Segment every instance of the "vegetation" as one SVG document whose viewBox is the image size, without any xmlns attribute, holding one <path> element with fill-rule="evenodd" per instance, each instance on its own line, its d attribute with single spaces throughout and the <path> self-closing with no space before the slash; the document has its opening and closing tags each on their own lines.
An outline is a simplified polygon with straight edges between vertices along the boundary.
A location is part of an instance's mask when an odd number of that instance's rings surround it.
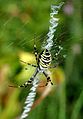
<svg viewBox="0 0 83 119">
<path fill-rule="evenodd" d="M 30 86 L 27 88 L 13 88 L 8 85 L 19 85 L 23 83 L 31 77 L 34 72 L 35 68 L 28 66 L 19 61 L 20 59 L 27 62 L 35 64 L 35 59 L 33 51 L 34 40 L 34 36 L 35 36 L 37 47 L 39 52 L 41 51 L 41 47 L 43 43 L 46 39 L 46 34 L 48 33 L 50 14 L 50 7 L 52 3 L 57 5 L 62 1 L 56 2 L 58 1 L 44 0 L 33 0 L 35 1 L 27 0 L 0 0 L 0 119 L 19 119 L 20 116 L 23 110 L 24 102 L 30 90 Z M 51 75 L 54 85 L 50 87 L 41 87 L 43 88 L 38 87 L 37 91 L 37 95 L 34 104 L 30 113 L 28 119 L 49 119 L 53 118 L 58 119 L 83 119 L 83 42 L 82 38 L 83 24 L 83 16 L 82 12 L 83 8 L 82 1 L 80 0 L 73 0 L 71 1 L 67 0 L 64 4 L 62 8 L 57 16 L 60 18 L 58 27 L 55 33 L 54 44 L 57 37 L 57 44 L 59 41 L 65 50 L 63 50 L 63 54 L 67 56 L 60 65 L 60 66 L 55 69 L 50 69 Z M 40 85 L 45 84 L 46 78 L 41 74 Z M 52 55 L 54 58 L 55 50 L 55 45 L 53 45 Z M 51 65 L 55 65 L 56 61 L 54 60 Z M 59 60 L 63 60 L 60 57 Z M 27 67 L 27 70 L 24 69 Z"/>
</svg>

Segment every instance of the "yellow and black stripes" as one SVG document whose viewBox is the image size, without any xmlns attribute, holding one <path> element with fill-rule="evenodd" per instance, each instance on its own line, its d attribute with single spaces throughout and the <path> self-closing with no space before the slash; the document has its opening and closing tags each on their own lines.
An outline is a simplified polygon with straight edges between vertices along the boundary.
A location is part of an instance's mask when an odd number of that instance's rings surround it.
<svg viewBox="0 0 83 119">
<path fill-rule="evenodd" d="M 46 73 L 44 70 L 44 69 L 49 68 L 49 66 L 51 62 L 51 56 L 50 52 L 46 49 L 42 51 L 39 55 L 39 57 L 36 49 L 36 45 L 34 45 L 34 51 L 37 63 L 38 66 L 27 63 L 21 60 L 22 62 L 32 66 L 35 67 L 37 67 L 35 72 L 33 76 L 27 81 L 22 85 L 18 86 L 19 87 L 26 87 L 31 84 L 32 84 L 32 82 L 36 76 L 40 69 L 41 71 L 43 69 L 43 73 L 47 79 L 47 82 L 45 86 L 47 86 L 49 81 L 50 83 L 51 81 L 52 86 L 54 84 L 52 83 L 50 78 Z"/>
<path fill-rule="evenodd" d="M 39 56 L 38 63 L 39 63 L 39 67 L 46 68 L 48 68 L 51 62 L 51 56 L 50 52 L 46 49 L 44 50 L 43 50 Z"/>
</svg>

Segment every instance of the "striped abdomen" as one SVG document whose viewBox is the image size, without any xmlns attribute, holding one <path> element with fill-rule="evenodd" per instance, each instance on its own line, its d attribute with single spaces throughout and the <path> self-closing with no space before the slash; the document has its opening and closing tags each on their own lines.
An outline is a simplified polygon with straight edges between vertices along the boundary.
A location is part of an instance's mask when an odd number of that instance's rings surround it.
<svg viewBox="0 0 83 119">
<path fill-rule="evenodd" d="M 39 56 L 38 62 L 40 69 L 41 67 L 44 68 L 48 68 L 51 62 L 51 56 L 50 52 L 46 49 L 42 51 Z"/>
</svg>

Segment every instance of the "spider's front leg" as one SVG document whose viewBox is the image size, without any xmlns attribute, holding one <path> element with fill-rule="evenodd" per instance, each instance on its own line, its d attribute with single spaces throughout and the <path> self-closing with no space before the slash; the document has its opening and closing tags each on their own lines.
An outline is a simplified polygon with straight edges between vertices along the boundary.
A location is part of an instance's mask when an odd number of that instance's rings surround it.
<svg viewBox="0 0 83 119">
<path fill-rule="evenodd" d="M 37 48 L 35 42 L 34 43 L 34 52 L 36 60 L 37 63 L 38 60 L 38 55 Z"/>
<path fill-rule="evenodd" d="M 36 65 L 28 63 L 22 60 L 20 60 L 21 62 L 31 66 L 34 67 L 38 67 Z"/>
<path fill-rule="evenodd" d="M 47 86 L 50 81 L 52 86 L 54 84 L 52 83 L 50 78 L 46 72 L 44 71 L 43 73 L 47 79 L 47 82 L 45 86 Z"/>
</svg>

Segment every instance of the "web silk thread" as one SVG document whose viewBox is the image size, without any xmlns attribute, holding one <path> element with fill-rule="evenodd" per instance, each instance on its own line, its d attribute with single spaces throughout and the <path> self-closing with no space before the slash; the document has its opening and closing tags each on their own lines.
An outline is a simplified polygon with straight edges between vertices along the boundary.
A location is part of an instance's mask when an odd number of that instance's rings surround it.
<svg viewBox="0 0 83 119">
<path fill-rule="evenodd" d="M 53 40 L 52 40 L 54 36 L 54 32 L 56 31 L 56 28 L 58 25 L 59 18 L 55 18 L 55 15 L 57 15 L 59 10 L 64 3 L 62 1 L 58 6 L 54 5 L 51 5 L 51 8 L 52 12 L 50 14 L 51 19 L 50 19 L 49 23 L 50 21 L 49 31 L 47 35 L 48 39 L 47 37 L 47 45 L 43 48 L 50 50 L 51 50 L 51 48 L 53 45 Z"/>
<path fill-rule="evenodd" d="M 22 114 L 20 119 L 26 119 L 24 118 L 28 117 L 28 115 L 34 102 L 35 97 L 36 93 L 36 89 L 38 85 L 38 79 L 37 76 L 33 82 L 33 85 L 31 89 L 30 88 L 30 92 L 26 99 L 25 103 L 26 107 L 25 105 L 24 110 Z"/>
</svg>

